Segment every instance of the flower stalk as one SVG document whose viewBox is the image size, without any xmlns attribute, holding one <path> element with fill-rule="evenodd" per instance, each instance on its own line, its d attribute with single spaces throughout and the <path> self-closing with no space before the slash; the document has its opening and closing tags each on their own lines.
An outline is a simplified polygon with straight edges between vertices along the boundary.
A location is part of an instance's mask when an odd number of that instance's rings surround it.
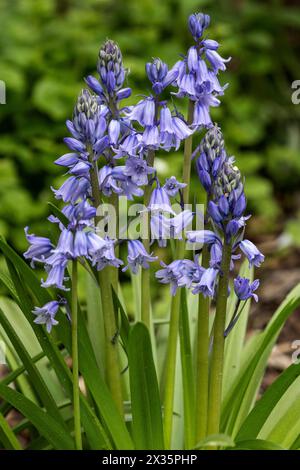
<svg viewBox="0 0 300 470">
<path fill-rule="evenodd" d="M 173 420 L 174 392 L 175 384 L 177 345 L 179 328 L 180 306 L 180 288 L 172 298 L 171 307 L 169 333 L 167 346 L 166 367 L 166 376 L 164 402 L 164 422 L 165 442 L 166 450 L 171 447 Z M 188 202 L 189 194 L 189 187 L 191 167 L 192 145 L 192 134 L 185 140 L 184 147 L 183 178 L 183 183 L 187 184 L 183 189 L 183 202 L 184 204 Z M 185 240 L 177 240 L 176 247 L 176 252 L 175 259 L 181 259 L 184 257 L 185 247 Z M 188 117 L 187 121 L 190 125 L 193 121 L 194 103 L 190 99 L 188 106 Z"/>
<path fill-rule="evenodd" d="M 209 344 L 209 314 L 210 300 L 208 296 L 204 298 L 203 294 L 199 294 L 198 299 L 198 312 L 197 335 L 197 357 L 196 361 L 197 366 L 196 385 L 196 438 L 195 442 L 196 444 L 206 437 L 207 431 L 208 396 L 209 356 L 208 358 Z M 206 269 L 209 267 L 209 251 L 207 245 L 204 245 L 202 253 L 202 267 Z"/>
<path fill-rule="evenodd" d="M 151 309 L 150 276 L 150 271 L 147 269 L 143 269 L 141 279 L 141 319 L 144 324 L 150 329 Z M 143 240 L 143 244 L 147 252 L 150 252 L 150 235 L 151 237 L 150 228 L 150 224 L 149 215 L 150 214 L 146 213 L 147 219 L 146 223 L 147 223 L 146 237 Z M 144 190 L 144 206 L 148 207 L 150 201 L 151 191 L 151 187 L 148 183 Z M 148 154 L 147 163 L 149 167 L 153 167 L 155 155 L 155 150 L 149 150 Z"/>
<path fill-rule="evenodd" d="M 98 281 L 100 289 L 103 316 L 105 332 L 105 349 L 106 377 L 108 385 L 115 403 L 121 415 L 123 414 L 122 386 L 121 381 L 121 376 L 119 364 L 118 346 L 118 342 L 114 341 L 117 331 L 112 294 L 112 289 L 111 272 L 112 268 L 106 267 L 105 269 L 98 272 Z M 97 162 L 93 162 L 93 166 L 90 172 L 92 194 L 95 206 L 97 209 L 101 203 L 101 196 L 99 187 Z M 99 217 L 95 216 L 95 226 L 96 228 L 99 221 Z"/>
<path fill-rule="evenodd" d="M 76 450 L 82 450 L 81 424 L 80 411 L 80 400 L 79 377 L 78 345 L 78 306 L 77 289 L 78 275 L 77 264 L 77 260 L 72 260 L 72 300 L 71 311 L 72 315 L 71 319 L 72 341 L 72 363 L 73 385 L 73 399 L 74 421 L 74 428 L 75 444 Z"/>
<path fill-rule="evenodd" d="M 207 431 L 208 435 L 217 434 L 220 432 L 220 419 L 221 411 L 222 389 L 223 372 L 224 352 L 224 333 L 226 321 L 226 315 L 228 292 L 229 276 L 232 248 L 232 243 L 224 243 L 222 255 L 221 271 L 222 275 L 220 276 L 219 285 L 217 292 L 217 298 L 213 338 L 213 345 L 211 361 L 211 366 L 209 386 L 208 424 Z"/>
</svg>

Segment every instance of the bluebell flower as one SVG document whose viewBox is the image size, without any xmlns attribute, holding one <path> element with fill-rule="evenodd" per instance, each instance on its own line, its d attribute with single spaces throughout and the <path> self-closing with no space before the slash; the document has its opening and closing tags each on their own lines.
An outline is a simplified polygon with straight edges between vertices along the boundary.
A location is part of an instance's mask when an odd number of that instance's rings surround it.
<svg viewBox="0 0 300 470">
<path fill-rule="evenodd" d="M 76 165 L 80 160 L 78 153 L 68 153 L 63 155 L 53 162 L 57 165 L 61 166 L 72 167 Z"/>
<path fill-rule="evenodd" d="M 110 141 L 111 144 L 114 145 L 117 143 L 120 135 L 120 132 L 121 128 L 120 123 L 118 120 L 112 119 L 109 124 L 108 129 L 108 134 Z"/>
<path fill-rule="evenodd" d="M 259 280 L 255 280 L 252 284 L 249 279 L 238 276 L 234 281 L 234 289 L 235 293 L 240 300 L 246 300 L 253 297 L 256 302 L 258 301 L 258 296 L 253 292 L 256 291 L 259 286 Z"/>
<path fill-rule="evenodd" d="M 152 167 L 148 166 L 146 161 L 139 157 L 129 157 L 126 161 L 125 167 L 124 174 L 131 177 L 132 182 L 139 186 L 144 186 L 148 184 L 148 175 L 154 173 L 156 170 Z"/>
<path fill-rule="evenodd" d="M 210 16 L 206 14 L 198 13 L 196 13 L 189 16 L 188 23 L 189 29 L 195 41 L 197 41 L 202 37 L 203 33 L 210 23 Z"/>
<path fill-rule="evenodd" d="M 52 327 L 58 324 L 58 322 L 55 318 L 55 316 L 57 312 L 60 307 L 61 302 L 57 301 L 51 301 L 47 303 L 42 307 L 35 307 L 32 313 L 37 316 L 36 317 L 34 321 L 34 323 L 39 324 L 44 324 L 46 327 L 47 332 L 50 333 L 52 329 Z"/>
<path fill-rule="evenodd" d="M 90 183 L 88 179 L 82 177 L 78 178 L 74 176 L 72 176 L 66 180 L 58 190 L 51 188 L 57 199 L 61 199 L 65 202 L 75 203 L 81 198 L 85 198 L 89 194 L 90 188 Z"/>
<path fill-rule="evenodd" d="M 33 234 L 28 234 L 28 227 L 25 228 L 25 233 L 27 240 L 30 244 L 30 246 L 24 254 L 25 259 L 31 259 L 31 266 L 34 267 L 34 262 L 39 262 L 44 263 L 47 258 L 50 254 L 53 248 L 53 244 L 51 242 L 49 238 L 37 236 Z"/>
<path fill-rule="evenodd" d="M 94 251 L 89 249 L 89 253 L 92 261 L 93 266 L 96 266 L 96 269 L 99 271 L 103 269 L 107 266 L 112 266 L 117 268 L 121 266 L 123 262 L 115 256 L 114 241 L 107 239 L 105 245 L 99 248 Z"/>
<path fill-rule="evenodd" d="M 124 174 L 121 168 L 119 167 L 114 168 L 108 165 L 104 165 L 99 171 L 99 186 L 102 193 L 106 196 L 110 196 L 113 192 L 117 194 L 122 194 L 122 189 L 119 184 L 120 180 L 124 178 Z"/>
<path fill-rule="evenodd" d="M 170 200 L 167 192 L 163 187 L 157 186 L 159 187 L 154 188 L 151 194 L 150 201 L 149 200 L 148 210 L 152 212 L 166 212 L 171 214 L 176 215 L 173 209 L 172 209 Z"/>
<path fill-rule="evenodd" d="M 152 63 L 146 63 L 146 69 L 147 75 L 152 84 L 152 87 L 155 94 L 158 95 L 168 86 L 174 82 L 177 77 L 177 70 L 173 69 L 169 71 L 167 64 L 162 61 L 158 58 L 154 58 Z"/>
<path fill-rule="evenodd" d="M 250 267 L 254 265 L 254 266 L 259 267 L 264 260 L 264 256 L 253 243 L 249 240 L 245 239 L 246 240 L 242 240 L 239 244 L 239 247 L 248 259 Z"/>
<path fill-rule="evenodd" d="M 194 215 L 194 213 L 188 209 L 185 209 L 170 219 L 170 224 L 172 229 L 171 234 L 172 237 L 177 237 L 182 240 L 182 233 L 184 229 L 191 225 Z"/>
<path fill-rule="evenodd" d="M 187 186 L 186 185 L 185 183 L 181 183 L 177 180 L 175 176 L 171 176 L 165 180 L 165 183 L 163 187 L 164 189 L 167 193 L 169 197 L 175 197 L 181 189 L 182 189 Z"/>
<path fill-rule="evenodd" d="M 162 269 L 156 272 L 155 276 L 161 283 L 166 284 L 170 284 L 171 292 L 172 295 L 175 295 L 178 287 L 180 287 L 179 282 L 185 265 L 184 260 L 176 260 L 167 265 L 163 262 L 161 262 Z"/>
<path fill-rule="evenodd" d="M 128 118 L 132 121 L 137 121 L 141 126 L 146 127 L 151 127 L 155 125 L 155 98 L 151 96 L 138 102 L 137 105 L 130 107 L 126 113 L 125 113 Z"/>
<path fill-rule="evenodd" d="M 225 63 L 231 59 L 223 59 L 218 53 L 219 44 L 214 40 L 202 38 L 204 30 L 208 27 L 210 20 L 209 16 L 200 13 L 189 16 L 189 28 L 197 44 L 189 48 L 185 57 L 181 60 L 177 62 L 173 68 L 177 73 L 176 83 L 178 87 L 178 91 L 174 94 L 179 97 L 189 97 L 194 103 L 193 127 L 197 129 L 203 127 L 208 128 L 212 126 L 210 114 L 210 107 L 215 106 L 219 106 L 220 102 L 217 96 L 224 94 L 225 86 L 221 86 L 217 77 L 218 71 L 226 69 Z"/>
<path fill-rule="evenodd" d="M 183 260 L 184 262 L 182 265 L 180 278 L 179 278 L 178 282 L 178 286 L 181 287 L 185 287 L 190 288 L 195 284 L 197 284 L 200 280 L 202 276 L 204 269 L 204 268 L 199 265 L 198 256 L 196 256 L 194 260 Z"/>
<path fill-rule="evenodd" d="M 147 252 L 142 242 L 138 240 L 128 240 L 128 254 L 127 258 L 128 264 L 122 271 L 126 271 L 129 267 L 133 273 L 137 274 L 140 265 L 143 269 L 149 269 L 149 262 L 153 262 L 157 260 L 157 256 L 153 256 Z"/>
<path fill-rule="evenodd" d="M 216 73 L 220 70 L 225 71 L 226 69 L 226 65 L 224 65 L 232 59 L 230 58 L 225 59 L 220 56 L 216 50 L 212 50 L 205 45 L 205 50 L 206 48 L 205 54 L 207 59 L 210 63 L 212 67 L 214 72 Z"/>
<path fill-rule="evenodd" d="M 83 256 L 83 257 L 87 257 L 88 255 L 88 243 L 87 232 L 86 232 L 82 230 L 77 230 L 75 233 L 74 239 L 73 256 L 76 258 Z"/>
<path fill-rule="evenodd" d="M 188 240 L 192 243 L 198 243 L 207 244 L 209 245 L 218 242 L 222 243 L 218 235 L 219 234 L 217 234 L 210 230 L 199 230 L 197 231 L 188 231 L 186 234 Z"/>
<path fill-rule="evenodd" d="M 167 217 L 160 212 L 155 212 L 151 214 L 150 221 L 151 238 L 151 242 L 156 241 L 158 242 L 159 247 L 167 247 L 167 240 L 171 238 L 171 221 L 170 217 Z"/>
<path fill-rule="evenodd" d="M 59 253 L 52 255 L 52 259 L 48 258 L 47 262 L 50 264 L 46 264 L 46 268 L 48 275 L 46 282 L 42 280 L 42 286 L 46 288 L 50 287 L 54 287 L 63 290 L 67 290 L 64 285 L 64 281 L 68 278 L 65 278 L 65 270 L 68 262 L 68 258 L 63 254 Z"/>
<path fill-rule="evenodd" d="M 214 296 L 216 280 L 217 276 L 219 272 L 217 269 L 212 268 L 208 268 L 203 271 L 200 281 L 194 286 L 193 290 L 193 294 L 196 294 L 200 292 L 202 293 L 204 297 L 212 297 Z"/>
</svg>

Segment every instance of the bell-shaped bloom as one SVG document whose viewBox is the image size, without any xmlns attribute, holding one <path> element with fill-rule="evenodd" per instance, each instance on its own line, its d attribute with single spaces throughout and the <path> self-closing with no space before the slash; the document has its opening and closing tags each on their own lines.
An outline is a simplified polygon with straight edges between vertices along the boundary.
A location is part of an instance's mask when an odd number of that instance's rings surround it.
<svg viewBox="0 0 300 470">
<path fill-rule="evenodd" d="M 157 260 L 157 257 L 152 255 L 147 252 L 142 242 L 138 240 L 128 240 L 128 254 L 127 258 L 128 264 L 122 271 L 126 271 L 129 267 L 133 273 L 137 274 L 140 265 L 143 269 L 149 269 L 149 263 Z"/>
<path fill-rule="evenodd" d="M 30 244 L 30 246 L 24 254 L 25 259 L 31 259 L 31 266 L 34 267 L 34 262 L 39 262 L 44 263 L 51 253 L 52 249 L 53 249 L 53 245 L 49 239 L 45 237 L 36 236 L 36 235 L 28 233 L 28 227 L 25 228 L 25 233 L 27 240 Z"/>
<path fill-rule="evenodd" d="M 60 302 L 58 301 L 51 301 L 47 303 L 42 307 L 35 307 L 33 311 L 31 312 L 37 317 L 34 319 L 34 323 L 39 324 L 44 324 L 46 327 L 47 332 L 50 333 L 53 326 L 58 325 L 58 321 L 54 318 L 60 306 Z"/>
<path fill-rule="evenodd" d="M 148 208 L 151 212 L 166 212 L 171 214 L 176 215 L 174 211 L 171 206 L 170 200 L 166 190 L 162 187 L 156 187 L 152 192 Z"/>
<path fill-rule="evenodd" d="M 124 174 L 131 177 L 132 182 L 139 186 L 144 186 L 148 184 L 148 175 L 154 173 L 155 169 L 152 167 L 148 166 L 146 160 L 144 160 L 140 157 L 129 157 L 126 161 L 125 167 Z"/>
<path fill-rule="evenodd" d="M 217 276 L 219 271 L 217 269 L 211 268 L 207 268 L 209 269 L 204 270 L 200 280 L 195 286 L 192 293 L 196 294 L 200 292 L 202 293 L 204 297 L 214 297 L 216 278 Z"/>
<path fill-rule="evenodd" d="M 175 197 L 181 189 L 182 189 L 187 186 L 186 185 L 185 183 L 181 183 L 177 180 L 175 176 L 171 176 L 165 180 L 165 183 L 163 187 L 164 189 L 167 193 L 169 197 Z"/>
<path fill-rule="evenodd" d="M 264 260 L 264 256 L 253 243 L 249 240 L 245 239 L 238 244 L 240 248 L 247 258 L 249 262 L 250 267 L 254 265 L 254 266 L 259 267 Z"/>
<path fill-rule="evenodd" d="M 178 286 L 179 288 L 179 282 L 182 275 L 182 271 L 184 268 L 184 260 L 176 260 L 167 265 L 161 261 L 162 269 L 156 272 L 155 276 L 161 283 L 166 284 L 170 284 L 171 294 L 175 296 Z"/>
<path fill-rule="evenodd" d="M 249 279 L 238 276 L 234 281 L 234 289 L 235 293 L 240 300 L 246 300 L 253 297 L 256 302 L 258 301 L 258 296 L 254 292 L 258 289 L 259 285 L 259 280 L 255 280 L 252 284 Z"/>
</svg>

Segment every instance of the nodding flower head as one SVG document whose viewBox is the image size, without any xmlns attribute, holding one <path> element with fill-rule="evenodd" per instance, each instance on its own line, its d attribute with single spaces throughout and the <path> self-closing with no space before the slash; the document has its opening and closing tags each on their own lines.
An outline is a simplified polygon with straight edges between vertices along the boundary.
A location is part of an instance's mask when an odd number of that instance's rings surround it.
<svg viewBox="0 0 300 470">
<path fill-rule="evenodd" d="M 189 16 L 189 18 L 188 23 L 189 29 L 194 39 L 197 41 L 201 38 L 205 29 L 209 26 L 210 22 L 210 16 L 206 14 L 200 13 L 196 13 Z"/>
<path fill-rule="evenodd" d="M 97 68 L 99 74 L 103 85 L 107 90 L 109 94 L 118 90 L 122 87 L 125 77 L 125 70 L 123 66 L 122 55 L 121 51 L 119 47 L 115 42 L 111 40 L 107 40 L 100 49 L 99 54 Z"/>
</svg>

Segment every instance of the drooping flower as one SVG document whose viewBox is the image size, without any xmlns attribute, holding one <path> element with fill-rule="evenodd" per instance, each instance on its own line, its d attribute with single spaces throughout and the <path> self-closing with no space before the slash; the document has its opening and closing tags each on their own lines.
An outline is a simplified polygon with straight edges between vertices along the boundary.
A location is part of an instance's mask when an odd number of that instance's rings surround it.
<svg viewBox="0 0 300 470">
<path fill-rule="evenodd" d="M 61 301 L 51 301 L 47 303 L 42 307 L 35 307 L 32 313 L 37 316 L 36 317 L 34 321 L 34 323 L 39 324 L 44 324 L 46 327 L 47 332 L 50 333 L 52 329 L 52 327 L 58 324 L 58 322 L 55 318 L 55 316 L 62 303 Z"/>
<path fill-rule="evenodd" d="M 155 173 L 155 168 L 148 166 L 146 161 L 139 157 L 129 157 L 126 161 L 125 167 L 124 174 L 131 177 L 132 182 L 139 186 L 144 186 L 148 184 L 148 175 Z"/>
<path fill-rule="evenodd" d="M 36 236 L 36 235 L 28 233 L 28 226 L 25 229 L 25 234 L 27 239 L 30 244 L 30 246 L 24 254 L 25 259 L 31 259 L 31 266 L 34 267 L 34 262 L 44 262 L 50 254 L 52 249 L 53 249 L 53 245 L 49 239 L 45 237 Z"/>
<path fill-rule="evenodd" d="M 254 266 L 259 267 L 264 260 L 264 256 L 253 243 L 249 240 L 245 239 L 246 240 L 242 240 L 239 244 L 239 247 L 248 259 L 250 267 L 254 265 Z"/>
<path fill-rule="evenodd" d="M 258 301 L 258 296 L 253 292 L 256 291 L 259 286 L 259 280 L 255 280 L 252 284 L 249 279 L 238 276 L 234 281 L 234 289 L 235 293 L 240 300 L 246 300 L 253 297 L 256 302 Z"/>
<path fill-rule="evenodd" d="M 175 176 L 171 176 L 165 180 L 165 183 L 163 187 L 164 189 L 167 193 L 169 197 L 175 197 L 181 189 L 182 189 L 187 186 L 185 183 L 181 183 L 178 181 L 177 180 Z"/>
<path fill-rule="evenodd" d="M 212 297 L 214 296 L 216 279 L 219 272 L 217 269 L 212 268 L 208 268 L 203 271 L 200 281 L 194 286 L 193 291 L 192 289 L 193 294 L 196 294 L 200 292 L 202 293 L 204 297 L 208 297 L 206 296 Z"/>
<path fill-rule="evenodd" d="M 126 271 L 129 267 L 133 273 L 137 274 L 139 266 L 145 269 L 149 269 L 149 263 L 157 260 L 157 256 L 153 256 L 147 252 L 142 242 L 138 240 L 128 240 L 128 254 L 127 258 L 128 264 L 122 271 Z"/>
</svg>

